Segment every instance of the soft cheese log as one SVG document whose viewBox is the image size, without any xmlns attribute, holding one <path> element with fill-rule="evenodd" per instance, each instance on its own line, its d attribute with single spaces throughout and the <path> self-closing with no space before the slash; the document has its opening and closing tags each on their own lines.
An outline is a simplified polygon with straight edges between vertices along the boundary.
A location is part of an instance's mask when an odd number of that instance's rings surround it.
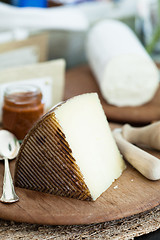
<svg viewBox="0 0 160 240">
<path fill-rule="evenodd" d="M 45 115 L 42 118 L 31 130 L 24 140 L 17 158 L 15 174 L 15 185 L 19 187 L 45 192 L 53 194 L 85 200 L 96 200 L 112 183 L 116 179 L 121 175 L 125 167 L 124 163 L 113 138 L 108 123 L 97 94 L 95 93 L 90 93 L 77 96 L 57 106 Z"/>
<path fill-rule="evenodd" d="M 143 47 L 135 35 L 129 27 L 121 22 L 114 20 L 105 20 L 95 25 L 90 31 L 88 35 L 86 46 L 86 52 L 89 63 L 99 85 L 102 94 L 105 100 L 109 103 L 118 106 L 136 106 L 144 104 L 152 99 L 159 85 L 159 76 L 158 71 L 155 65 L 152 60 Z"/>
</svg>

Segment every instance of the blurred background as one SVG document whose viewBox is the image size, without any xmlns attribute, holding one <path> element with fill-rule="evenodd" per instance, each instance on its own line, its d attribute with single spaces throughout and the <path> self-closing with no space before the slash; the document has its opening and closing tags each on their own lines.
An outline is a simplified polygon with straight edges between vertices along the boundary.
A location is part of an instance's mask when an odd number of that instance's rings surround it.
<svg viewBox="0 0 160 240">
<path fill-rule="evenodd" d="M 5 47 L 5 43 L 22 41 L 31 37 L 44 33 L 48 34 L 48 42 L 47 49 L 44 49 L 46 56 L 45 60 L 49 60 L 53 59 L 62 58 L 66 59 L 67 68 L 71 68 L 75 66 L 86 62 L 85 47 L 85 41 L 87 32 L 99 21 L 106 19 L 117 19 L 126 23 L 130 27 L 131 27 L 147 50 L 157 64 L 160 63 L 160 0 L 47 0 L 7 0 L 5 1 L 0 1 L 0 68 L 5 67 L 4 61 L 6 62 L 6 66 L 9 67 L 11 63 L 7 63 L 7 54 L 4 56 L 4 48 L 6 54 L 8 51 Z M 39 61 L 37 58 L 32 56 L 26 63 L 33 63 L 33 61 Z M 28 55 L 32 53 L 28 51 Z M 23 47 L 19 46 L 18 49 Z"/>
</svg>

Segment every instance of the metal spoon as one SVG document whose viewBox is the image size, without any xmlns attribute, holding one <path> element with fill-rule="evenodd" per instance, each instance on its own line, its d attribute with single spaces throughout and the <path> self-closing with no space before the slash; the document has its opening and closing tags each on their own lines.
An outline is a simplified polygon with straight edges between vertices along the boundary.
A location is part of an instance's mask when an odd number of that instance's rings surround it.
<svg viewBox="0 0 160 240">
<path fill-rule="evenodd" d="M 8 159 L 13 159 L 17 156 L 20 146 L 20 145 L 17 139 L 13 134 L 6 130 L 0 130 L 0 160 L 4 160 L 5 167 L 4 170 L 3 189 L 3 191 L 0 201 L 6 203 L 12 203 L 18 201 L 19 199 L 15 192 L 13 183 L 11 175 L 9 168 L 9 164 Z"/>
</svg>

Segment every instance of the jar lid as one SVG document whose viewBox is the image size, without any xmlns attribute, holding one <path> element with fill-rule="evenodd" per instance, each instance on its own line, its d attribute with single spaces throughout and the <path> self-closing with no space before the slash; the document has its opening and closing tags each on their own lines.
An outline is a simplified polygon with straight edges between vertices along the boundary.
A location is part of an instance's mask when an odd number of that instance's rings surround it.
<svg viewBox="0 0 160 240">
<path fill-rule="evenodd" d="M 42 96 L 42 94 L 40 88 L 38 86 L 26 84 L 26 85 L 23 84 L 22 86 L 21 84 L 17 85 L 14 84 L 7 87 L 4 92 L 4 96 L 7 101 L 11 102 L 17 105 L 21 105 L 28 104 L 32 103 L 37 100 L 37 98 L 41 100 Z"/>
</svg>

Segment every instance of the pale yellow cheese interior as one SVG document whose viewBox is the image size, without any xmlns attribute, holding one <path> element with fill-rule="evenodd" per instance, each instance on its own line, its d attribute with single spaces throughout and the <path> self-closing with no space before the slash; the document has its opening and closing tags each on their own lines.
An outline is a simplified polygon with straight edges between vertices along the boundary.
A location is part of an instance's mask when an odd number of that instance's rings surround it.
<svg viewBox="0 0 160 240">
<path fill-rule="evenodd" d="M 55 116 L 61 127 L 68 143 L 72 151 L 72 154 L 78 165 L 93 199 L 96 200 L 112 183 L 116 179 L 120 176 L 125 168 L 125 164 L 119 152 L 116 144 L 111 132 L 109 125 L 97 94 L 95 93 L 91 93 L 89 94 L 84 94 L 73 98 L 69 100 L 65 103 L 55 109 Z"/>
</svg>

